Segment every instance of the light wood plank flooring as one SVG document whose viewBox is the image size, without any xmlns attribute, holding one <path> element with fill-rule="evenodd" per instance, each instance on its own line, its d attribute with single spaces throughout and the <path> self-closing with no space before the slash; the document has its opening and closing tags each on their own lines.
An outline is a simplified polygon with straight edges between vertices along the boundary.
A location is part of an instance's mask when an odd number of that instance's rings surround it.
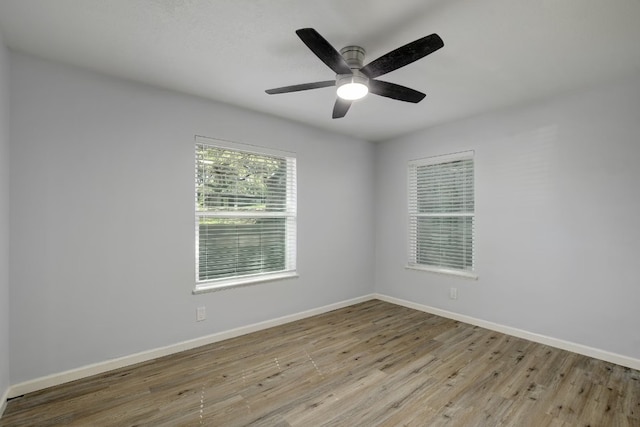
<svg viewBox="0 0 640 427">
<path fill-rule="evenodd" d="M 0 426 L 199 426 L 454 426 L 640 426 L 640 372 L 554 348 L 380 301 L 374 300 L 321 315 L 33 393 L 9 401 Z"/>
</svg>

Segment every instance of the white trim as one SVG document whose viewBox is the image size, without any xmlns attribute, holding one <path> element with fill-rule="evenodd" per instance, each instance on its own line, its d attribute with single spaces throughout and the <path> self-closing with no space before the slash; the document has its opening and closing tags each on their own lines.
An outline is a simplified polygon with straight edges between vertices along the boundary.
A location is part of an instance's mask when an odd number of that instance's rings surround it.
<svg viewBox="0 0 640 427">
<path fill-rule="evenodd" d="M 410 166 L 423 166 L 434 165 L 442 163 L 446 163 L 455 161 L 473 159 L 475 154 L 475 150 L 470 150 L 466 151 L 447 154 L 439 155 L 416 159 L 411 160 L 408 162 Z"/>
<path fill-rule="evenodd" d="M 250 325 L 233 329 L 163 347 L 86 366 L 56 374 L 49 375 L 13 385 L 6 391 L 0 405 L 3 411 L 7 399 L 53 386 L 161 357 L 254 332 L 306 318 L 374 299 L 383 301 L 489 329 L 498 332 L 510 335 L 617 364 L 634 369 L 640 370 L 640 360 L 626 356 L 558 339 L 444 310 L 392 297 L 382 294 L 375 293 L 356 298 Z"/>
<path fill-rule="evenodd" d="M 374 295 L 366 295 L 313 309 L 249 325 L 162 347 L 89 365 L 59 373 L 45 376 L 10 386 L 5 399 L 15 397 L 42 389 L 98 374 L 165 356 L 258 331 L 303 319 L 373 299 Z"/>
<path fill-rule="evenodd" d="M 196 282 L 196 288 L 191 292 L 195 295 L 205 293 L 213 292 L 240 287 L 259 284 L 265 282 L 276 281 L 295 278 L 299 277 L 296 271 L 286 271 L 284 272 L 268 273 L 256 274 L 248 276 L 236 277 L 228 279 L 221 279 L 209 281 Z"/>
<path fill-rule="evenodd" d="M 441 309 L 396 298 L 381 294 L 375 293 L 374 298 L 384 301 L 447 318 L 482 327 L 491 330 L 546 345 L 591 357 L 634 369 L 640 370 L 640 359 L 630 357 L 595 348 L 515 328 Z"/>
<path fill-rule="evenodd" d="M 462 277 L 467 279 L 478 280 L 478 275 L 473 272 L 466 271 L 462 270 L 449 269 L 440 267 L 430 266 L 419 264 L 409 264 L 404 267 L 410 270 L 424 271 L 442 274 Z"/>
<path fill-rule="evenodd" d="M 226 140 L 200 135 L 194 135 L 194 139 L 197 144 L 202 144 L 230 150 L 247 152 L 255 154 L 288 157 L 296 158 L 296 152 L 277 149 L 257 145 Z"/>
<path fill-rule="evenodd" d="M 7 404 L 7 399 L 10 397 L 9 394 L 11 387 L 9 387 L 3 394 L 0 398 L 0 418 L 2 417 L 6 408 Z"/>
</svg>

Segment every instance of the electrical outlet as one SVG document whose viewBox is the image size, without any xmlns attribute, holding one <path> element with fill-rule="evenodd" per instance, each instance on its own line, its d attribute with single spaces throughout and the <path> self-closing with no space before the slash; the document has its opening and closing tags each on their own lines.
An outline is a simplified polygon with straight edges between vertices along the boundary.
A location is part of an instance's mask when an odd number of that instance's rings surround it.
<svg viewBox="0 0 640 427">
<path fill-rule="evenodd" d="M 449 294 L 450 299 L 454 300 L 457 299 L 458 295 L 457 288 L 453 287 L 451 287 L 450 290 L 450 296 Z"/>
<path fill-rule="evenodd" d="M 196 311 L 196 320 L 199 321 L 204 321 L 206 318 L 206 307 L 202 306 L 203 307 L 198 307 Z"/>
</svg>

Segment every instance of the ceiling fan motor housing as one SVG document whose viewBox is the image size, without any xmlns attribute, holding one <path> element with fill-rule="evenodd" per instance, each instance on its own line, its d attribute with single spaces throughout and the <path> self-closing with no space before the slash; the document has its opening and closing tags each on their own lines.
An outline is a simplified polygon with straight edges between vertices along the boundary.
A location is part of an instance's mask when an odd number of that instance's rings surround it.
<svg viewBox="0 0 640 427">
<path fill-rule="evenodd" d="M 358 69 L 362 68 L 364 61 L 365 54 L 366 52 L 364 48 L 357 46 L 346 46 L 340 50 L 340 53 L 343 57 L 351 69 Z"/>
<path fill-rule="evenodd" d="M 340 50 L 340 53 L 343 57 L 351 69 L 352 74 L 336 74 L 336 86 L 339 87 L 345 84 L 359 83 L 368 87 L 369 78 L 360 71 L 363 66 L 366 50 L 359 46 L 346 46 Z"/>
</svg>

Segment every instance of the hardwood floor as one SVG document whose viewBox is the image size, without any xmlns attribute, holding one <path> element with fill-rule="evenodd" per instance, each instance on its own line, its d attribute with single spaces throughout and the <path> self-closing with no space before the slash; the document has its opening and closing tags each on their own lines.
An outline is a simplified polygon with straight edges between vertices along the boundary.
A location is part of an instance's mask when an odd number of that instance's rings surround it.
<svg viewBox="0 0 640 427">
<path fill-rule="evenodd" d="M 0 426 L 198 426 L 442 426 L 640 426 L 640 372 L 576 354 L 380 301 L 374 300 L 332 312 L 33 393 L 9 401 Z"/>
</svg>

